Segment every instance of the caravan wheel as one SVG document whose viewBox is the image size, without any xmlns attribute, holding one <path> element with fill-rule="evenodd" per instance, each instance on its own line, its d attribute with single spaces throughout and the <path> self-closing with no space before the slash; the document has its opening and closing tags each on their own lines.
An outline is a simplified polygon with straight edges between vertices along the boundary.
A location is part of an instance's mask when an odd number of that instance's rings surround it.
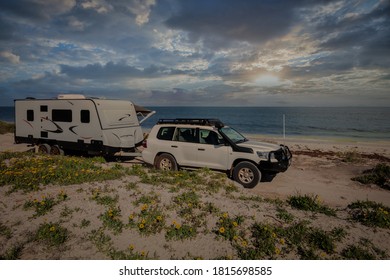
<svg viewBox="0 0 390 280">
<path fill-rule="evenodd" d="M 45 154 L 50 154 L 51 150 L 51 149 L 50 145 L 46 144 L 40 144 L 38 147 L 38 153 Z"/>
<path fill-rule="evenodd" d="M 64 151 L 57 145 L 53 145 L 51 148 L 50 153 L 52 155 L 64 155 Z"/>
</svg>

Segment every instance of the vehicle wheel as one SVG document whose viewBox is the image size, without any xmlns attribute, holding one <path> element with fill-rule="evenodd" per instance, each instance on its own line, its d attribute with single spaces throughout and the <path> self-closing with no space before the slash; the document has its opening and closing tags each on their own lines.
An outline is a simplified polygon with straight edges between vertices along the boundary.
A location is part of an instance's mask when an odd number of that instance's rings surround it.
<svg viewBox="0 0 390 280">
<path fill-rule="evenodd" d="M 45 154 L 50 154 L 51 149 L 50 145 L 46 144 L 40 144 L 38 147 L 38 153 Z"/>
<path fill-rule="evenodd" d="M 175 159 L 172 155 L 166 153 L 161 155 L 156 159 L 155 167 L 158 169 L 166 171 L 176 171 L 178 170 L 178 166 Z"/>
<path fill-rule="evenodd" d="M 256 186 L 259 182 L 261 178 L 261 173 L 259 170 L 253 163 L 249 162 L 241 162 L 234 167 L 233 172 L 233 179 L 242 185 L 246 188 L 252 188 Z"/>
<path fill-rule="evenodd" d="M 64 151 L 57 145 L 53 145 L 51 148 L 50 153 L 52 155 L 64 155 Z"/>
</svg>

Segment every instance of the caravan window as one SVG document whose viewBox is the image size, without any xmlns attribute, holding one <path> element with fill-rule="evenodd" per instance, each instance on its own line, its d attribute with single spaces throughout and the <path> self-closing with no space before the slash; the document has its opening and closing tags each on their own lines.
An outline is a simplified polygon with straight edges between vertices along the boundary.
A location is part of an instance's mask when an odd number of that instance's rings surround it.
<svg viewBox="0 0 390 280">
<path fill-rule="evenodd" d="M 34 121 L 34 111 L 32 110 L 27 110 L 27 121 Z"/>
<path fill-rule="evenodd" d="M 56 110 L 52 110 L 52 119 L 53 121 L 64 122 L 72 122 L 72 112 L 71 110 L 55 109 Z"/>
<path fill-rule="evenodd" d="M 88 110 L 81 110 L 80 115 L 80 117 L 81 123 L 90 123 L 90 111 Z"/>
</svg>

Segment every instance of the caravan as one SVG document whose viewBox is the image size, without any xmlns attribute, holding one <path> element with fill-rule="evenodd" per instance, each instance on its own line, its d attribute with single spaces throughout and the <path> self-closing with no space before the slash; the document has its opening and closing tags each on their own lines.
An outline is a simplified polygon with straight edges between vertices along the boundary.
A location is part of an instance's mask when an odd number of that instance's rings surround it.
<svg viewBox="0 0 390 280">
<path fill-rule="evenodd" d="M 31 98 L 15 100 L 15 143 L 26 143 L 37 145 L 40 152 L 54 154 L 62 154 L 66 151 L 84 151 L 90 154 L 112 155 L 118 152 L 134 152 L 138 146 L 142 144 L 144 137 L 140 124 L 156 112 L 134 105 L 131 101 L 87 98 L 83 95 L 69 94 L 63 94 L 54 99 L 37 99 Z"/>
</svg>

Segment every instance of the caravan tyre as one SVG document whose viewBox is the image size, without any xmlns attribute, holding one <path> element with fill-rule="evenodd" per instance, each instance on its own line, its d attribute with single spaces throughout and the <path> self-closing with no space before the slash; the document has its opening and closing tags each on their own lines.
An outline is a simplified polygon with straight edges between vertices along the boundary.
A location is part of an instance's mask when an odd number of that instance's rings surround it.
<svg viewBox="0 0 390 280">
<path fill-rule="evenodd" d="M 64 155 L 64 151 L 57 145 L 53 145 L 51 148 L 50 153 L 52 155 Z"/>
<path fill-rule="evenodd" d="M 175 159 L 172 155 L 165 153 L 157 157 L 155 161 L 155 167 L 160 170 L 169 171 L 176 171 L 178 170 L 178 166 Z"/>
<path fill-rule="evenodd" d="M 51 150 L 51 148 L 49 144 L 40 144 L 38 147 L 38 153 L 45 154 L 50 154 Z"/>
</svg>

